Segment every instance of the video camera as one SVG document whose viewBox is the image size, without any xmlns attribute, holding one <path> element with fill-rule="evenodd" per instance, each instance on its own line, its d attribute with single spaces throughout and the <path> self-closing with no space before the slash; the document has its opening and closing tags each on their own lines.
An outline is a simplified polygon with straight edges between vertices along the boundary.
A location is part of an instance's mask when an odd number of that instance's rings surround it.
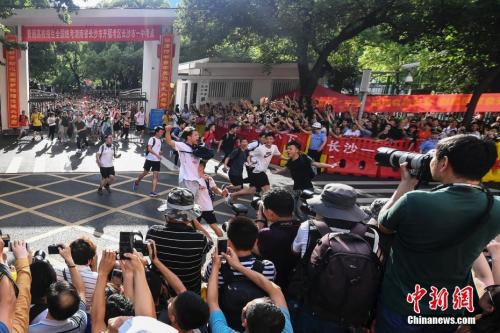
<svg viewBox="0 0 500 333">
<path fill-rule="evenodd" d="M 133 253 L 134 249 L 146 256 L 150 254 L 149 253 L 147 245 L 148 243 L 143 240 L 143 234 L 139 231 L 135 231 L 133 232 L 120 232 L 119 241 L 119 259 L 127 259 L 124 255 L 126 253 Z"/>
<path fill-rule="evenodd" d="M 432 158 L 432 153 L 422 154 L 412 152 L 402 151 L 387 147 L 379 147 L 375 156 L 377 164 L 384 167 L 391 167 L 395 169 L 399 168 L 401 164 L 407 162 L 407 167 L 411 175 L 421 181 L 433 181 L 430 166 L 430 162 Z"/>
</svg>

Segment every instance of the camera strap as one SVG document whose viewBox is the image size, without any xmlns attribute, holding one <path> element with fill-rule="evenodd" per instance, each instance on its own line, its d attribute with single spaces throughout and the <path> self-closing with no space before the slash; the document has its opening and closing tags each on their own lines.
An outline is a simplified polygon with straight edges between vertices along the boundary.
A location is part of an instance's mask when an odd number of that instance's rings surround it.
<svg viewBox="0 0 500 333">
<path fill-rule="evenodd" d="M 453 235 L 453 238 L 445 241 L 433 246 L 422 249 L 415 249 L 415 247 L 407 244 L 399 237 L 399 242 L 405 247 L 417 252 L 425 253 L 430 252 L 444 250 L 444 249 L 454 247 L 473 237 L 486 223 L 490 216 L 490 212 L 494 203 L 494 197 L 490 190 L 482 185 L 479 186 L 467 184 L 451 183 L 453 184 L 443 184 L 432 189 L 429 191 L 433 192 L 447 188 L 452 187 L 462 188 L 462 190 L 467 191 L 474 189 L 480 190 L 486 194 L 487 199 L 487 203 L 486 207 L 476 219 L 473 219 L 473 222 L 470 227 L 457 235 Z"/>
</svg>

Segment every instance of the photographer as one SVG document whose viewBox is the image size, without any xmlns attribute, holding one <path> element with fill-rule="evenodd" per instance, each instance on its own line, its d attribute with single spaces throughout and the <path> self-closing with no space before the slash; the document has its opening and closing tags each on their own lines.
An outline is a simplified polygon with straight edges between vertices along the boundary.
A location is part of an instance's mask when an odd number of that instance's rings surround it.
<svg viewBox="0 0 500 333">
<path fill-rule="evenodd" d="M 276 265 L 276 284 L 286 291 L 288 284 L 289 275 L 297 262 L 298 256 L 292 252 L 292 243 L 295 238 L 300 224 L 292 217 L 294 206 L 294 199 L 290 192 L 282 188 L 274 188 L 264 194 L 262 200 L 262 210 L 268 224 L 265 228 L 260 229 L 258 235 L 257 243 L 253 252 L 259 255 L 264 259 L 268 259 Z"/>
<path fill-rule="evenodd" d="M 430 169 L 433 179 L 443 184 L 430 192 L 412 191 L 418 181 L 411 177 L 405 165 L 401 166 L 402 179 L 395 193 L 382 209 L 378 219 L 380 230 L 388 234 L 396 234 L 385 272 L 377 315 L 377 333 L 405 331 L 411 329 L 407 322 L 407 316 L 414 315 L 413 304 L 407 301 L 407 296 L 415 292 L 417 284 L 429 291 L 431 286 L 440 290 L 445 287 L 451 296 L 457 286 L 461 289 L 472 286 L 470 273 L 473 263 L 490 240 L 500 233 L 500 199 L 491 195 L 481 184 L 481 179 L 491 168 L 497 158 L 496 148 L 494 144 L 472 136 L 459 135 L 440 140 L 430 163 Z M 433 315 L 428 302 L 420 301 L 420 315 Z M 438 314 L 464 316 L 463 311 L 456 311 L 450 306 L 447 310 Z M 456 327 L 440 326 L 440 332 L 453 332 Z M 419 326 L 411 326 L 412 332 L 420 332 Z"/>
<path fill-rule="evenodd" d="M 85 312 L 86 307 L 85 302 L 85 286 L 71 254 L 72 250 L 69 246 L 61 245 L 59 252 L 67 264 L 74 286 L 70 283 L 66 281 L 58 281 L 50 286 L 47 298 L 48 309 L 46 318 L 35 324 L 29 326 L 29 333 L 69 332 L 80 333 L 84 333 L 87 325 L 87 315 Z"/>
<path fill-rule="evenodd" d="M 211 249 L 211 243 L 207 237 L 195 229 L 192 222 L 196 220 L 201 214 L 198 208 L 195 204 L 194 195 L 188 190 L 184 188 L 173 188 L 168 194 L 166 202 L 166 209 L 164 212 L 166 221 L 166 225 L 155 225 L 150 227 L 146 235 L 146 239 L 155 241 L 157 249 L 157 257 L 163 264 L 171 269 L 181 280 L 187 289 L 199 294 L 201 286 L 201 278 L 200 274 L 202 262 L 205 255 Z"/>
</svg>

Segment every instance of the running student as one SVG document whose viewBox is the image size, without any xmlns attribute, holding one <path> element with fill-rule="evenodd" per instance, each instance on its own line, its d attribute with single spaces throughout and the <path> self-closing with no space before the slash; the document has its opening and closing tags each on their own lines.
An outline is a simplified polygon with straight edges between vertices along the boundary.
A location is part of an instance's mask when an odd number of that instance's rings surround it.
<svg viewBox="0 0 500 333">
<path fill-rule="evenodd" d="M 203 218 L 208 224 L 215 233 L 219 238 L 223 236 L 222 230 L 218 227 L 210 191 L 211 192 L 218 195 L 222 196 L 223 192 L 216 184 L 213 179 L 213 178 L 205 174 L 206 160 L 201 160 L 198 167 L 198 177 L 199 189 L 197 194 L 195 198 L 195 202 L 199 207 L 201 211 L 201 215 L 197 219 L 200 223 Z"/>
<path fill-rule="evenodd" d="M 152 187 L 151 191 L 149 195 L 152 197 L 156 197 L 159 195 L 156 191 L 159 176 L 161 159 L 161 150 L 162 140 L 165 130 L 159 126 L 154 128 L 154 136 L 150 138 L 147 144 L 147 149 L 146 158 L 143 169 L 144 169 L 143 173 L 141 174 L 133 184 L 133 191 L 135 192 L 141 181 L 151 170 L 153 172 Z"/>
<path fill-rule="evenodd" d="M 179 153 L 180 166 L 179 171 L 179 185 L 181 188 L 185 188 L 191 191 L 196 198 L 199 187 L 198 180 L 199 179 L 198 172 L 198 167 L 200 162 L 200 158 L 194 156 L 192 147 L 198 143 L 199 139 L 199 133 L 192 127 L 185 127 L 180 137 L 186 142 L 174 141 L 172 138 L 170 132 L 171 126 L 167 126 L 166 134 L 165 138 L 167 143 L 175 150 Z"/>
<path fill-rule="evenodd" d="M 100 185 L 97 192 L 102 195 L 103 193 L 103 187 L 106 188 L 107 192 L 111 193 L 110 185 L 112 184 L 114 180 L 115 172 L 113 163 L 113 159 L 121 156 L 117 155 L 115 149 L 113 145 L 113 136 L 108 134 L 105 138 L 105 143 L 101 145 L 96 154 L 96 162 L 100 168 L 101 178 Z"/>
<path fill-rule="evenodd" d="M 236 124 L 232 124 L 230 127 L 229 132 L 224 135 L 219 142 L 217 152 L 220 152 L 221 146 L 224 153 L 224 156 L 220 162 L 215 168 L 215 172 L 216 174 L 219 168 L 222 164 L 223 164 L 226 159 L 231 153 L 233 151 L 234 147 L 238 145 L 238 141 L 239 141 L 236 135 L 236 132 L 239 126 Z"/>
<path fill-rule="evenodd" d="M 248 153 L 247 149 L 248 145 L 248 140 L 244 138 L 240 139 L 240 144 L 239 148 L 234 149 L 232 153 L 224 160 L 224 164 L 223 171 L 227 173 L 232 186 L 225 187 L 230 191 L 242 189 L 244 181 L 243 178 L 243 168 L 248 157 Z M 229 167 L 229 172 L 227 171 Z"/>
<path fill-rule="evenodd" d="M 19 117 L 19 135 L 17 139 L 21 139 L 23 135 L 27 134 L 28 130 L 28 118 L 26 115 L 24 110 L 22 110 L 22 112 L 20 116 Z"/>
<path fill-rule="evenodd" d="M 238 197 L 244 195 L 253 194 L 257 192 L 267 192 L 270 188 L 270 183 L 266 172 L 273 156 L 278 156 L 284 160 L 288 160 L 288 158 L 282 157 L 280 152 L 276 145 L 274 145 L 274 135 L 271 133 L 266 133 L 266 143 L 254 149 L 250 154 L 248 158 L 249 162 L 252 158 L 255 162 L 255 167 L 253 168 L 251 176 L 249 176 L 250 184 L 250 188 L 244 188 L 236 192 L 228 194 L 225 201 L 229 204 Z"/>
<path fill-rule="evenodd" d="M 136 132 L 140 132 L 139 133 L 141 140 L 143 139 L 145 127 L 145 114 L 144 109 L 145 108 L 141 107 L 138 112 L 134 115 L 136 128 Z"/>
</svg>

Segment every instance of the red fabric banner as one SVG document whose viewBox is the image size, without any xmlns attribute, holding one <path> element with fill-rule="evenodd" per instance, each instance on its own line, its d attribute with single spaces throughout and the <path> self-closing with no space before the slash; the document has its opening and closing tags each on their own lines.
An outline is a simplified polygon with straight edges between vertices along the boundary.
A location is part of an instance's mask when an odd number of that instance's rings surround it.
<svg viewBox="0 0 500 333">
<path fill-rule="evenodd" d="M 169 106 L 170 102 L 171 88 L 170 88 L 172 69 L 173 43 L 173 35 L 162 35 L 161 39 L 160 48 L 160 64 L 158 92 L 158 108 L 166 110 Z"/>
<path fill-rule="evenodd" d="M 19 77 L 18 66 L 19 50 L 14 48 L 8 49 L 4 47 L 6 63 L 7 85 L 7 98 L 8 128 L 19 128 Z M 17 35 L 9 34 L 5 36 L 6 40 L 11 41 L 17 41 Z"/>
<path fill-rule="evenodd" d="M 66 26 L 22 26 L 22 41 L 27 42 L 58 42 L 81 41 L 94 41 L 98 42 L 113 41 L 135 41 L 160 40 L 161 29 L 161 25 L 127 25 L 105 26 L 75 26 L 70 25 Z"/>
</svg>

